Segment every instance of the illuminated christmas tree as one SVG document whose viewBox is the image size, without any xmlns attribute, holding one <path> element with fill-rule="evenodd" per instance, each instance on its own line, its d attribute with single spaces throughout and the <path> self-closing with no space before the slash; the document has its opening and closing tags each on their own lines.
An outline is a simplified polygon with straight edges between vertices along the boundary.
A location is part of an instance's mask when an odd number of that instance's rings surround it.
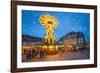
<svg viewBox="0 0 100 73">
<path fill-rule="evenodd" d="M 55 17 L 49 14 L 43 14 L 45 15 L 41 15 L 40 18 L 40 23 L 44 26 L 46 30 L 46 34 L 44 38 L 44 41 L 48 43 L 49 44 L 54 44 L 55 42 L 55 37 L 56 39 L 54 31 L 57 26 L 58 23 Z"/>
</svg>

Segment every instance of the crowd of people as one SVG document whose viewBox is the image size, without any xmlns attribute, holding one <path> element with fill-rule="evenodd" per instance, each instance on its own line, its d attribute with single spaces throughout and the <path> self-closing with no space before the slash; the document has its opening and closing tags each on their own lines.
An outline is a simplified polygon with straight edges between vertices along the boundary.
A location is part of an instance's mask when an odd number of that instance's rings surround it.
<svg viewBox="0 0 100 73">
<path fill-rule="evenodd" d="M 46 51 L 41 48 L 37 48 L 33 49 L 35 48 L 29 48 L 31 49 L 26 50 L 28 49 L 24 49 L 23 53 L 24 51 L 23 55 L 25 55 L 27 59 L 30 59 L 37 56 L 42 57 L 46 55 Z"/>
<path fill-rule="evenodd" d="M 64 51 L 64 47 L 59 47 L 49 46 L 47 47 L 43 46 L 45 47 L 41 46 L 43 47 L 36 46 L 38 47 L 33 46 L 35 47 L 31 46 L 23 46 L 22 51 L 22 55 L 24 55 L 27 59 L 31 59 L 35 57 L 40 57 L 41 58 L 46 56 L 47 55 L 53 55 L 59 53 L 63 53 Z"/>
</svg>

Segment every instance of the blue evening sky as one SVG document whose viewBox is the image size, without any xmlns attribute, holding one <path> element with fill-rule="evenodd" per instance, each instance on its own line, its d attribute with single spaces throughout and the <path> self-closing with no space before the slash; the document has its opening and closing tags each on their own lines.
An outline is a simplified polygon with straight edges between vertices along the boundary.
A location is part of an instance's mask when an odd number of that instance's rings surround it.
<svg viewBox="0 0 100 73">
<path fill-rule="evenodd" d="M 41 15 L 45 14 L 49 14 L 55 16 L 55 17 L 58 21 L 58 26 L 55 30 L 56 38 L 58 41 L 59 39 L 60 38 L 68 33 L 73 31 L 78 32 L 83 32 L 85 36 L 85 38 L 89 38 L 90 36 L 90 14 L 88 13 L 79 13 L 75 12 L 77 13 L 73 12 L 60 12 L 44 11 L 38 11 L 26 10 L 22 10 L 22 34 L 24 34 L 32 36 L 39 37 L 43 38 L 45 35 L 45 28 L 40 24 L 39 19 Z"/>
</svg>

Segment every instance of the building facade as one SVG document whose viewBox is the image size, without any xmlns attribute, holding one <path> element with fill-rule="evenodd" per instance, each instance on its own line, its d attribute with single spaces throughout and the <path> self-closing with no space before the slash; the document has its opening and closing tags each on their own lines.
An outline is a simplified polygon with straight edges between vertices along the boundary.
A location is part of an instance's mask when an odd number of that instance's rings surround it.
<svg viewBox="0 0 100 73">
<path fill-rule="evenodd" d="M 68 50 L 68 48 L 75 50 L 79 50 L 78 49 L 84 48 L 85 41 L 85 37 L 83 33 L 81 32 L 72 32 L 68 33 L 66 37 L 64 39 L 64 43 Z"/>
</svg>

